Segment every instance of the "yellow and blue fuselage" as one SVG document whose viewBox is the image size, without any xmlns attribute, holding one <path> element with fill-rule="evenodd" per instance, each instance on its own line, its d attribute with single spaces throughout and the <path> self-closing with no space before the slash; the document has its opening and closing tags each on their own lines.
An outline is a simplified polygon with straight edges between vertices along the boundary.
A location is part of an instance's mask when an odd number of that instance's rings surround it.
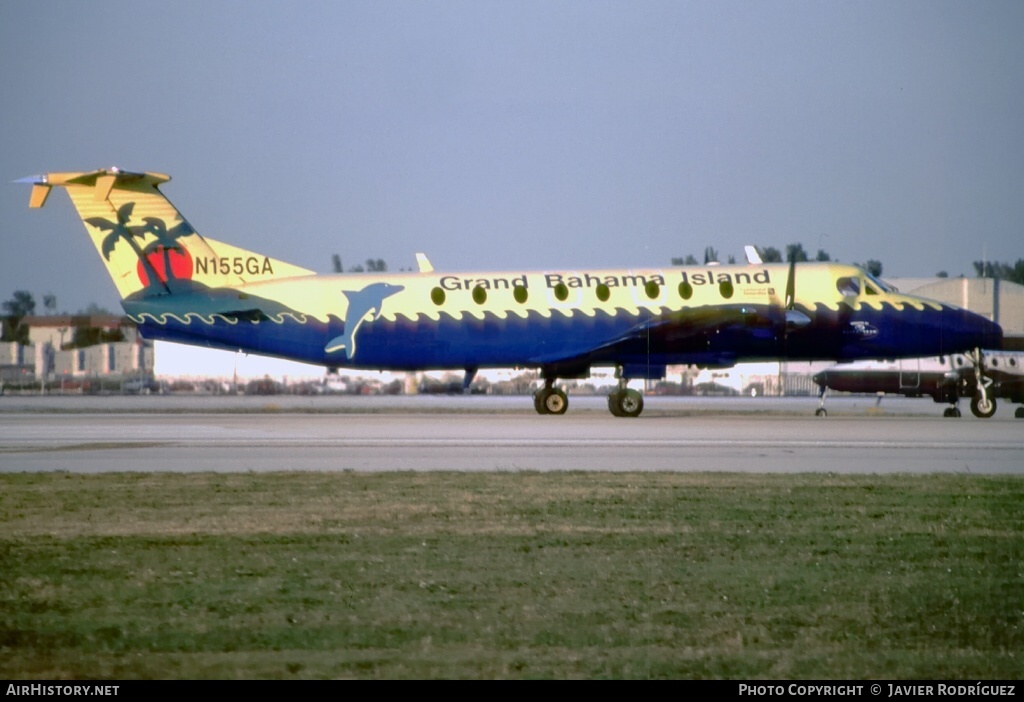
<svg viewBox="0 0 1024 702">
<path fill-rule="evenodd" d="M 564 377 L 586 374 L 591 366 L 620 366 L 624 377 L 662 377 L 667 364 L 727 365 L 745 360 L 891 358 L 946 354 L 998 345 L 1001 329 L 983 317 L 949 305 L 898 293 L 857 267 L 831 263 L 765 264 L 629 270 L 444 272 L 325 275 L 200 236 L 158 190 L 167 175 L 107 170 L 84 173 L 55 173 L 33 178 L 32 206 L 42 206 L 53 186 L 66 188 L 121 294 L 123 306 L 146 337 L 287 358 L 332 367 L 399 370 L 534 367 Z"/>
</svg>

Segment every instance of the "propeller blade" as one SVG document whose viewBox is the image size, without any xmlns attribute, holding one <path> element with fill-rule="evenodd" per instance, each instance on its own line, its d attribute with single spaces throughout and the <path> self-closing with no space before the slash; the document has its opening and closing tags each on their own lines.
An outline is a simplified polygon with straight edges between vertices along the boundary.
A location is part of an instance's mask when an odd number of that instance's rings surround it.
<svg viewBox="0 0 1024 702">
<path fill-rule="evenodd" d="M 791 262 L 787 281 L 785 297 L 785 310 L 792 310 L 795 302 L 795 274 L 796 262 L 794 258 Z"/>
</svg>

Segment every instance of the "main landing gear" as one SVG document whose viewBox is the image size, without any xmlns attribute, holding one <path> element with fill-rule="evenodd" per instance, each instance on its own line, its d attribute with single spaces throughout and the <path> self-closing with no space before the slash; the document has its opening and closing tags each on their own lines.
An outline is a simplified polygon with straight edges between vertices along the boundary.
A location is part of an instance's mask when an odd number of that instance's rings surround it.
<svg viewBox="0 0 1024 702">
<path fill-rule="evenodd" d="M 642 394 L 638 391 L 626 387 L 627 380 L 623 378 L 619 378 L 617 389 L 611 392 L 608 397 L 608 408 L 614 416 L 621 417 L 636 417 L 640 415 L 643 409 L 644 403 Z"/>
<path fill-rule="evenodd" d="M 545 387 L 534 394 L 534 405 L 537 412 L 542 415 L 547 414 L 560 415 L 565 413 L 568 407 L 568 399 L 565 392 L 560 389 L 553 387 L 555 377 L 549 377 L 544 379 Z"/>
<path fill-rule="evenodd" d="M 608 395 L 608 408 L 613 415 L 619 417 L 638 417 L 643 410 L 644 402 L 642 395 L 639 391 L 627 388 L 627 380 L 620 375 L 617 388 Z M 534 406 L 538 414 L 547 415 L 560 415 L 565 413 L 568 407 L 568 399 L 565 392 L 554 386 L 555 377 L 544 377 L 544 387 L 533 394 Z"/>
</svg>

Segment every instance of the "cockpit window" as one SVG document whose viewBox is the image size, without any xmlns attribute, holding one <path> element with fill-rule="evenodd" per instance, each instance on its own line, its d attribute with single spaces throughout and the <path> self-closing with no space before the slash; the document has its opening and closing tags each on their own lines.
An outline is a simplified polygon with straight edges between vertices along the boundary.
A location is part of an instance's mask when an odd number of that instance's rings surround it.
<svg viewBox="0 0 1024 702">
<path fill-rule="evenodd" d="M 863 294 L 870 295 L 877 295 L 896 292 L 895 288 L 889 285 L 877 277 L 867 272 L 862 270 L 862 276 L 848 276 L 839 278 L 836 283 L 837 288 L 842 295 L 853 297 Z"/>
<path fill-rule="evenodd" d="M 879 292 L 889 293 L 896 292 L 896 289 L 870 273 L 865 272 L 866 279 L 878 289 L 874 293 L 869 289 L 873 286 L 868 284 L 869 294 L 876 294 Z"/>
<path fill-rule="evenodd" d="M 842 277 L 837 280 L 836 285 L 839 292 L 845 296 L 857 296 L 860 292 L 860 283 L 859 278 L 853 277 Z"/>
</svg>

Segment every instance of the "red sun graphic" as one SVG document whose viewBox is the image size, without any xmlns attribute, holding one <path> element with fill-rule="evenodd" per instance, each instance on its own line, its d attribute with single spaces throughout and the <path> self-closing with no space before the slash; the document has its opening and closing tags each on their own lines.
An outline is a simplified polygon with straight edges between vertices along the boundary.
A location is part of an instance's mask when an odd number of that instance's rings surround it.
<svg viewBox="0 0 1024 702">
<path fill-rule="evenodd" d="M 161 245 L 146 253 L 146 258 L 155 271 L 161 282 L 166 282 L 168 278 L 166 268 L 169 263 L 172 278 L 180 280 L 190 280 L 193 275 L 193 261 L 191 256 L 183 246 L 166 248 Z M 148 270 L 141 259 L 137 265 L 137 274 L 143 286 L 150 285 Z"/>
</svg>

